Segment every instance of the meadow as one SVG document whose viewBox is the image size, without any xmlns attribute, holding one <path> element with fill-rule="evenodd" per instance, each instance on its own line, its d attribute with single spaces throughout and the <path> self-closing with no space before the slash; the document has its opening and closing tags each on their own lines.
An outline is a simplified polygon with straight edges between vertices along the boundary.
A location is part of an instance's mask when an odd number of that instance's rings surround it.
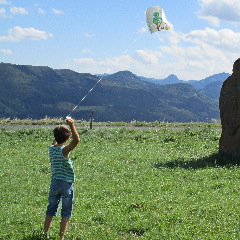
<svg viewBox="0 0 240 240">
<path fill-rule="evenodd" d="M 218 143 L 220 135 L 220 129 L 213 124 L 208 124 L 200 128 L 185 126 L 177 129 L 167 126 L 155 129 L 118 127 L 114 128 L 94 128 L 90 130 L 78 127 L 81 138 L 80 144 L 71 154 L 76 174 L 74 210 L 65 239 L 86 240 L 125 240 L 129 239 L 168 240 L 182 239 L 201 240 L 221 240 L 240 239 L 240 210 L 239 201 L 240 179 L 240 171 L 237 165 L 221 163 L 218 158 Z M 53 139 L 52 134 L 52 129 L 44 128 L 8 130 L 1 127 L 0 132 L 1 139 L 0 148 L 0 174 L 1 178 L 0 194 L 0 239 L 35 240 L 44 238 L 41 233 L 46 209 L 50 178 L 50 166 L 48 158 L 48 148 Z M 58 215 L 54 220 L 51 230 L 50 239 L 58 239 L 58 235 L 60 216 Z"/>
</svg>

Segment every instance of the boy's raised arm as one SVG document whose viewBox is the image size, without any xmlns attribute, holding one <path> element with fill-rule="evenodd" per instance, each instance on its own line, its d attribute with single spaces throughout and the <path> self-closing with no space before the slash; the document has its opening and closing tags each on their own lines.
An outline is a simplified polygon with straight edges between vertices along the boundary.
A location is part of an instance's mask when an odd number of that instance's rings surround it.
<svg viewBox="0 0 240 240">
<path fill-rule="evenodd" d="M 76 147 L 80 140 L 80 138 L 74 125 L 74 121 L 73 119 L 69 119 L 68 121 L 67 119 L 67 124 L 68 124 L 71 130 L 72 134 L 72 139 L 70 143 L 63 149 L 63 153 L 64 157 L 68 158 L 69 152 L 71 151 Z"/>
</svg>

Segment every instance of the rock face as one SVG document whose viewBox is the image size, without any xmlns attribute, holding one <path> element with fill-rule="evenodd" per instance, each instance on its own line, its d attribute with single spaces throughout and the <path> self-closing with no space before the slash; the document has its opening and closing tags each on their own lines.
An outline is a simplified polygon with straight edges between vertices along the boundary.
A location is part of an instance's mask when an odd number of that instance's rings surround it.
<svg viewBox="0 0 240 240">
<path fill-rule="evenodd" d="M 240 67 L 236 67 L 233 70 L 233 74 L 224 81 L 221 91 L 219 101 L 220 115 L 222 128 L 222 132 L 221 137 L 219 143 L 219 155 L 220 159 L 227 160 L 229 162 L 240 163 Z"/>
</svg>

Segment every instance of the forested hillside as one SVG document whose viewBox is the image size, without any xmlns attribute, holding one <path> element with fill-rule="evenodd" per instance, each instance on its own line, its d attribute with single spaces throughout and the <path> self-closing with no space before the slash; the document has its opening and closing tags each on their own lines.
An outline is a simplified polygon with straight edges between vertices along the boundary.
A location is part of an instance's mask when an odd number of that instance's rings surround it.
<svg viewBox="0 0 240 240">
<path fill-rule="evenodd" d="M 167 121 L 172 122 L 207 121 L 219 118 L 218 103 L 201 93 L 191 85 L 186 83 L 182 83 L 163 85 L 159 85 L 144 81 L 129 71 L 122 71 L 105 77 L 100 81 L 94 89 L 75 111 L 71 116 L 75 118 L 88 120 L 93 110 L 95 121 L 129 121 L 133 120 L 144 121 Z M 28 118 L 38 119 L 46 116 L 53 117 L 65 117 L 78 103 L 98 81 L 99 77 L 94 75 L 75 72 L 67 69 L 55 70 L 48 67 L 28 66 L 0 63 L 0 118 Z"/>
</svg>

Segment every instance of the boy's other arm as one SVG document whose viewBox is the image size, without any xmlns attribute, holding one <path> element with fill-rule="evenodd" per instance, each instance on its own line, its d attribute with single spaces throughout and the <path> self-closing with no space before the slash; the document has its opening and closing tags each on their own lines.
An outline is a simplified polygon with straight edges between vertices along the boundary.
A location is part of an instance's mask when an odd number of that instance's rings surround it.
<svg viewBox="0 0 240 240">
<path fill-rule="evenodd" d="M 80 140 L 80 138 L 74 125 L 74 121 L 71 119 L 67 121 L 68 124 L 71 130 L 72 134 L 72 139 L 70 143 L 65 147 L 64 147 L 62 152 L 63 152 L 64 157 L 68 158 L 69 156 L 69 152 L 71 151 L 76 147 Z"/>
</svg>

